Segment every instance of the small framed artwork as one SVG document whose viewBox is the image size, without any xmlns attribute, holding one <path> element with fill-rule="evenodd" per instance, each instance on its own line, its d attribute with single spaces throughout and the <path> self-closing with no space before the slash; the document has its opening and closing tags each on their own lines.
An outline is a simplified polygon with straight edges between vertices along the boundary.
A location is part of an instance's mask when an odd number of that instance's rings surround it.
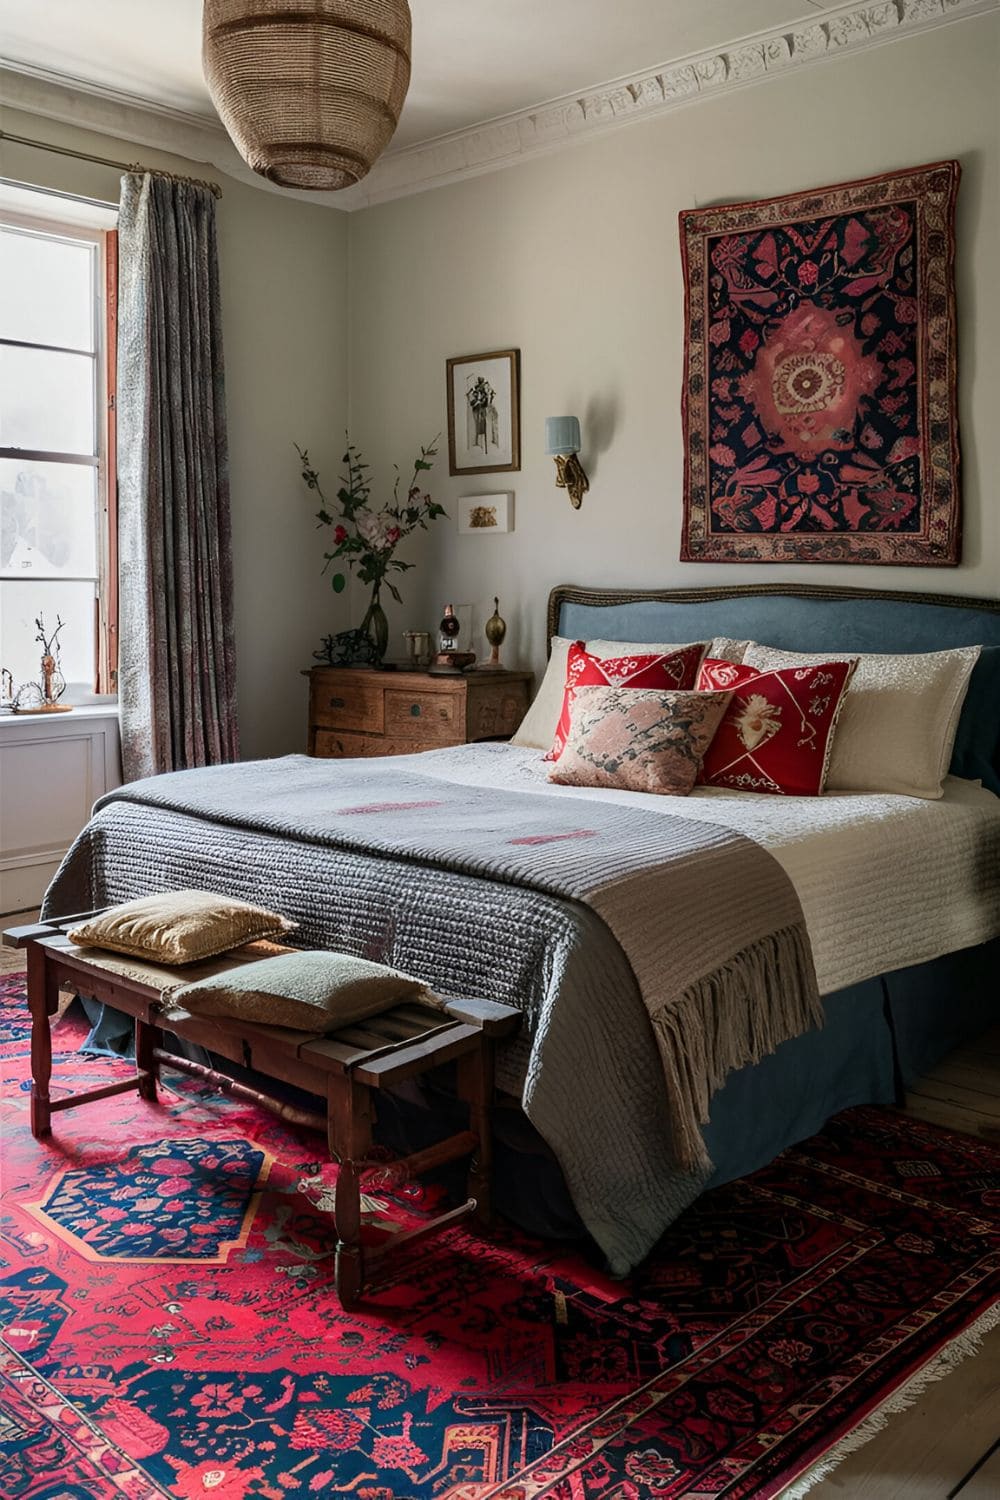
<svg viewBox="0 0 1000 1500">
<path fill-rule="evenodd" d="M 478 355 L 454 357 L 447 360 L 447 381 L 449 472 L 453 475 L 511 471 L 520 469 L 519 436 L 519 350 L 506 350 Z"/>
<path fill-rule="evenodd" d="M 511 532 L 514 528 L 514 492 L 493 492 L 493 493 L 459 497 L 458 503 L 458 530 L 460 534 L 483 536 Z"/>
</svg>

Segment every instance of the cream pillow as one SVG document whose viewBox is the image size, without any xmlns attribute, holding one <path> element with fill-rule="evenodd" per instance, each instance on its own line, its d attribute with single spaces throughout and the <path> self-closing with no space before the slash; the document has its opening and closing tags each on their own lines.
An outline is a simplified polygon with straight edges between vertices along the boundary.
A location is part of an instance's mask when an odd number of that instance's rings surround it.
<svg viewBox="0 0 1000 1500">
<path fill-rule="evenodd" d="M 707 658 L 738 663 L 744 663 L 746 651 L 756 643 L 749 640 L 741 640 L 724 637 L 716 637 L 710 642 L 706 654 Z"/>
<path fill-rule="evenodd" d="M 904 654 L 862 654 L 845 696 L 832 747 L 826 790 L 831 791 L 882 791 L 930 799 L 941 797 L 943 779 L 948 771 L 958 720 L 972 670 L 982 647 L 976 646 L 930 653 Z M 751 643 L 743 659 L 745 664 L 766 670 L 843 659 L 846 653 L 800 653 L 783 651 Z"/>
<path fill-rule="evenodd" d="M 169 1006 L 161 1013 L 168 1022 L 185 1016 L 228 1017 L 315 1033 L 337 1030 L 409 999 L 433 999 L 421 981 L 384 965 L 346 954 L 322 951 L 297 951 L 228 969 L 220 974 L 182 986 L 172 994 Z"/>
<path fill-rule="evenodd" d="M 553 636 L 551 643 L 549 661 L 539 689 L 521 724 L 511 738 L 513 744 L 548 751 L 553 743 L 562 712 L 568 665 L 568 651 L 574 640 Z M 670 643 L 623 642 L 595 639 L 585 641 L 587 651 L 598 658 L 606 659 L 633 654 L 664 654 L 683 649 L 692 642 Z"/>
<path fill-rule="evenodd" d="M 185 889 L 163 892 L 117 905 L 77 926 L 67 936 L 75 945 L 98 947 L 169 966 L 194 963 L 254 941 L 285 935 L 298 926 L 275 912 L 210 892 Z"/>
</svg>

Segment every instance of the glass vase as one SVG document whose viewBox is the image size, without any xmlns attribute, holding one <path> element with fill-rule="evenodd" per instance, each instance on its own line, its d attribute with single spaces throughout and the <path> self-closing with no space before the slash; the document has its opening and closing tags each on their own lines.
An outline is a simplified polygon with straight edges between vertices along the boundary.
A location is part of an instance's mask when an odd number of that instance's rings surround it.
<svg viewBox="0 0 1000 1500">
<path fill-rule="evenodd" d="M 375 586 L 370 604 L 362 622 L 361 629 L 367 634 L 373 645 L 377 665 L 382 663 L 388 644 L 388 621 L 380 602 L 380 587 Z"/>
</svg>

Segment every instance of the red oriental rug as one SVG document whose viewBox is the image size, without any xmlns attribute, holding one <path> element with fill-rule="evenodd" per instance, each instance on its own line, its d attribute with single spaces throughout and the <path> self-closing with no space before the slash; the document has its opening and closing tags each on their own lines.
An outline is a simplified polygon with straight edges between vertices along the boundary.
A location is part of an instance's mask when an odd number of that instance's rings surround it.
<svg viewBox="0 0 1000 1500">
<path fill-rule="evenodd" d="M 330 1186 L 316 1137 L 294 1133 L 265 1113 L 178 1085 L 153 1106 L 126 1094 L 60 1117 L 50 1143 L 34 1143 L 27 1128 L 28 1032 L 21 977 L 0 981 L 5 1213 L 0 1230 L 0 1494 L 109 1500 L 340 1496 L 366 1500 L 691 1500 L 778 1496 L 862 1422 L 871 1424 L 967 1350 L 1000 1313 L 1000 1151 L 883 1110 L 854 1109 L 756 1175 L 708 1194 L 681 1219 L 630 1283 L 611 1282 L 578 1256 L 502 1228 L 490 1243 L 458 1228 L 419 1250 L 361 1310 L 345 1315 L 333 1296 L 331 1224 L 313 1207 Z M 82 1029 L 68 1018 L 57 1027 L 55 1080 L 81 1084 L 123 1066 L 77 1054 Z"/>
<path fill-rule="evenodd" d="M 684 396 L 685 510 L 681 560 L 731 562 L 842 562 L 926 565 L 956 564 L 961 556 L 953 222 L 960 164 L 946 161 L 778 198 L 684 211 L 680 217 L 686 320 Z"/>
</svg>

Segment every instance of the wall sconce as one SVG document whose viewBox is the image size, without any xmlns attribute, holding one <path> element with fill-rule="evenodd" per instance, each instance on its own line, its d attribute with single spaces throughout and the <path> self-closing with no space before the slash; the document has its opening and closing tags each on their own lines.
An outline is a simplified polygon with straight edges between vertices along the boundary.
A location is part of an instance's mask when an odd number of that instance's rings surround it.
<svg viewBox="0 0 1000 1500">
<path fill-rule="evenodd" d="M 577 457 L 581 447 L 580 421 L 574 416 L 546 417 L 546 453 L 555 458 L 557 473 L 556 485 L 567 490 L 574 508 L 580 508 L 583 496 L 589 489 L 589 480 Z"/>
</svg>

